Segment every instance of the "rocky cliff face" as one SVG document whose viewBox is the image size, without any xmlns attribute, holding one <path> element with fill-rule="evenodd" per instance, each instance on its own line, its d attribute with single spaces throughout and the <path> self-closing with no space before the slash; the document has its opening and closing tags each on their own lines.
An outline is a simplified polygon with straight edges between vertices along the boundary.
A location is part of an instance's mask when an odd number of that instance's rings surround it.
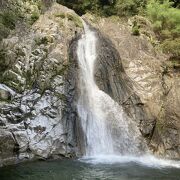
<svg viewBox="0 0 180 180">
<path fill-rule="evenodd" d="M 117 18 L 96 18 L 87 14 L 84 18 L 101 32 L 106 39 L 108 39 L 112 42 L 105 41 L 100 43 L 98 50 L 100 53 L 97 67 L 97 81 L 99 82 L 99 86 L 114 98 L 118 102 L 123 105 L 125 110 L 134 120 L 138 122 L 140 131 L 146 139 L 150 149 L 153 153 L 159 156 L 169 158 L 180 158 L 180 147 L 179 142 L 180 138 L 180 113 L 179 109 L 180 101 L 179 97 L 180 95 L 180 82 L 179 78 L 180 76 L 179 71 L 168 58 L 154 47 L 155 41 L 155 37 L 150 24 L 147 20 L 141 17 L 135 17 L 127 22 Z M 135 19 L 140 27 L 140 36 L 132 36 L 132 24 Z"/>
<path fill-rule="evenodd" d="M 77 41 L 82 30 L 82 25 L 79 17 L 75 12 L 55 3 L 52 7 L 35 22 L 30 29 L 26 30 L 18 29 L 6 39 L 1 42 L 0 59 L 0 155 L 0 165 L 10 164 L 29 159 L 59 157 L 63 156 L 69 157 L 79 153 L 83 153 L 82 144 L 83 142 L 81 129 L 78 118 L 75 105 L 78 95 L 78 67 L 76 53 Z M 122 105 L 127 114 L 136 121 L 142 134 L 146 139 L 149 146 L 152 152 L 160 156 L 171 158 L 180 158 L 180 152 L 179 139 L 180 133 L 180 113 L 179 109 L 180 101 L 180 91 L 179 70 L 173 68 L 173 66 L 166 56 L 157 51 L 152 45 L 154 39 L 154 35 L 148 22 L 142 19 L 139 20 L 142 26 L 140 37 L 131 35 L 131 26 L 133 19 L 128 23 L 120 19 L 108 18 L 98 18 L 87 16 L 83 17 L 91 24 L 98 29 L 97 32 L 99 40 L 97 48 L 98 54 L 95 74 L 97 83 L 101 89 L 107 93 L 115 100 Z M 143 28 L 147 28 L 144 32 Z"/>
<path fill-rule="evenodd" d="M 0 90 L 0 165 L 4 165 L 18 162 L 27 159 L 58 157 L 64 156 L 68 157 L 73 155 L 76 151 L 76 139 L 74 136 L 74 128 L 73 113 L 69 107 L 70 97 L 74 87 L 71 83 L 66 80 L 68 67 L 69 67 L 68 50 L 71 40 L 82 30 L 82 26 L 78 16 L 71 10 L 58 4 L 54 4 L 51 8 L 37 20 L 29 30 L 24 32 L 20 31 L 4 40 L 1 43 L 2 54 L 1 65 Z"/>
</svg>

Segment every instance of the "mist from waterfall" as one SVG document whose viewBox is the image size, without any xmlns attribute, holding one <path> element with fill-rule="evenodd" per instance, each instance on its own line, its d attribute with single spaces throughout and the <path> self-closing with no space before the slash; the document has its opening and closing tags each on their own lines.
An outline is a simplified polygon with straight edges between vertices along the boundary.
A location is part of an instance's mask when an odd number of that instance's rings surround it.
<svg viewBox="0 0 180 180">
<path fill-rule="evenodd" d="M 117 104 L 111 97 L 104 92 L 99 89 L 95 82 L 94 77 L 94 68 L 97 55 L 96 50 L 96 44 L 97 40 L 96 36 L 96 32 L 92 31 L 84 21 L 84 33 L 81 38 L 78 42 L 77 52 L 80 70 L 79 75 L 79 81 L 80 95 L 77 107 L 81 122 L 82 127 L 86 142 L 85 153 L 86 156 L 106 155 L 133 154 L 138 154 L 140 151 L 140 147 L 139 132 L 135 123 L 130 120 L 123 112 L 122 107 Z"/>
</svg>

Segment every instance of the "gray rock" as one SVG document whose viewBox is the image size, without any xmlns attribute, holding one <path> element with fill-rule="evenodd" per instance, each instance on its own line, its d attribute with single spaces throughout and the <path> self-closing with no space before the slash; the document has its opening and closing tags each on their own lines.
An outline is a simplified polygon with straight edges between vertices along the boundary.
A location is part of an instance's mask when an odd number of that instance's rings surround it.
<svg viewBox="0 0 180 180">
<path fill-rule="evenodd" d="M 69 72 L 68 51 L 69 43 L 75 36 L 75 32 L 81 33 L 82 29 L 76 26 L 76 24 L 67 20 L 66 22 L 60 17 L 55 17 L 59 12 L 64 13 L 70 13 L 74 16 L 77 16 L 74 11 L 55 3 L 48 11 L 43 14 L 35 24 L 25 33 L 20 35 L 18 31 L 16 35 L 11 36 L 7 39 L 3 40 L 3 46 L 7 48 L 8 55 L 4 56 L 8 58 L 10 65 L 2 74 L 1 81 L 5 84 L 0 84 L 0 152 L 0 166 L 24 161 L 28 159 L 32 159 L 56 157 L 72 157 L 76 152 L 77 146 L 74 129 L 76 116 L 70 115 L 74 113 L 69 107 L 68 94 L 70 88 L 73 95 L 74 87 L 74 83 L 70 81 L 66 82 L 67 78 L 66 77 Z M 46 42 L 41 39 L 45 37 L 48 41 Z M 60 26 L 60 25 L 65 23 L 67 24 Z M 72 118 L 67 117 L 72 116 Z"/>
<path fill-rule="evenodd" d="M 16 94 L 15 91 L 14 91 L 10 88 L 4 84 L 0 84 L 0 100 L 4 101 L 11 100 L 14 95 Z"/>
</svg>

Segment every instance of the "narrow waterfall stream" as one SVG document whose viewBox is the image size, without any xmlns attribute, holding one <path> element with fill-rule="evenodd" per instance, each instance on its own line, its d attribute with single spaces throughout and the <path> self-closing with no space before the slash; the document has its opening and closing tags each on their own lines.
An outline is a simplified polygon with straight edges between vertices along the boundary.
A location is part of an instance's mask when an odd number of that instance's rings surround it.
<svg viewBox="0 0 180 180">
<path fill-rule="evenodd" d="M 92 31 L 84 21 L 84 34 L 78 42 L 77 52 L 80 70 L 79 76 L 79 80 L 80 96 L 77 107 L 78 107 L 78 113 L 80 117 L 82 127 L 85 137 L 86 142 L 85 153 L 86 156 L 109 155 L 139 154 L 141 150 L 139 138 L 140 134 L 135 123 L 130 120 L 123 112 L 122 108 L 108 95 L 99 89 L 95 82 L 94 77 L 94 68 L 97 55 L 96 50 L 96 43 L 98 39 L 96 37 L 96 32 Z"/>
<path fill-rule="evenodd" d="M 80 85 L 81 95 L 78 104 L 78 112 L 81 119 L 81 122 L 84 133 L 86 136 L 87 143 L 86 146 L 86 155 L 95 155 L 100 153 L 109 154 L 113 154 L 113 147 L 111 134 L 108 131 L 105 120 L 106 120 L 105 113 L 104 114 L 105 106 L 105 95 L 100 91 L 95 83 L 94 78 L 94 65 L 96 58 L 96 37 L 94 32 L 90 30 L 88 26 L 84 22 L 84 27 L 85 33 L 78 43 L 78 47 L 77 51 L 80 68 Z"/>
</svg>

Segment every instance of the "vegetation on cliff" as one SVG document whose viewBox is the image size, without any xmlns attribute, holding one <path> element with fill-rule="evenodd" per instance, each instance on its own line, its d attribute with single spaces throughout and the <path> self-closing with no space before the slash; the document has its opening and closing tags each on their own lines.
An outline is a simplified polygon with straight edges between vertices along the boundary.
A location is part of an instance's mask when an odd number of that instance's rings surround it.
<svg viewBox="0 0 180 180">
<path fill-rule="evenodd" d="M 159 39 L 162 43 L 163 52 L 170 53 L 175 57 L 180 56 L 180 9 L 172 7 L 173 3 L 168 1 L 163 1 L 163 3 L 158 2 L 160 1 L 153 1 L 155 0 L 149 2 L 147 6 L 147 14 L 148 18 L 152 21 L 154 31 L 155 31 L 158 36 Z"/>
<path fill-rule="evenodd" d="M 179 57 L 180 53 L 180 8 L 180 2 L 177 0 L 57 0 L 57 2 L 73 9 L 80 15 L 90 12 L 99 16 L 111 16 L 113 15 L 122 17 L 127 17 L 137 15 L 142 15 L 150 20 L 152 23 L 153 28 L 161 45 L 162 50 L 166 53 L 168 53 L 173 57 Z M 13 1 L 13 0 L 8 1 L 2 0 L 0 3 L 0 41 L 4 38 L 8 36 L 11 31 L 15 28 L 18 21 L 31 25 L 38 19 L 40 14 L 44 12 L 51 4 L 54 0 L 22 0 L 24 1 L 17 0 Z M 132 29 L 132 35 L 139 35 L 138 23 Z"/>
<path fill-rule="evenodd" d="M 165 53 L 169 53 L 173 57 L 179 57 L 180 55 L 180 2 L 177 0 L 58 0 L 56 1 L 73 9 L 77 12 L 77 13 L 81 15 L 88 12 L 102 16 L 111 16 L 113 15 L 122 17 L 127 17 L 135 15 L 139 15 L 143 16 L 151 21 L 154 30 L 157 36 L 159 42 L 162 49 Z M 138 24 L 134 25 L 131 33 L 134 35 L 139 35 Z"/>
<path fill-rule="evenodd" d="M 22 0 L 24 1 L 18 0 L 11 0 L 5 1 L 7 0 L 1 0 L 0 3 L 0 41 L 4 38 L 6 38 L 12 30 L 14 30 L 19 21 L 22 25 L 22 22 L 27 25 L 31 25 L 39 18 L 40 14 L 44 12 L 51 4 L 54 1 L 52 0 Z"/>
</svg>

